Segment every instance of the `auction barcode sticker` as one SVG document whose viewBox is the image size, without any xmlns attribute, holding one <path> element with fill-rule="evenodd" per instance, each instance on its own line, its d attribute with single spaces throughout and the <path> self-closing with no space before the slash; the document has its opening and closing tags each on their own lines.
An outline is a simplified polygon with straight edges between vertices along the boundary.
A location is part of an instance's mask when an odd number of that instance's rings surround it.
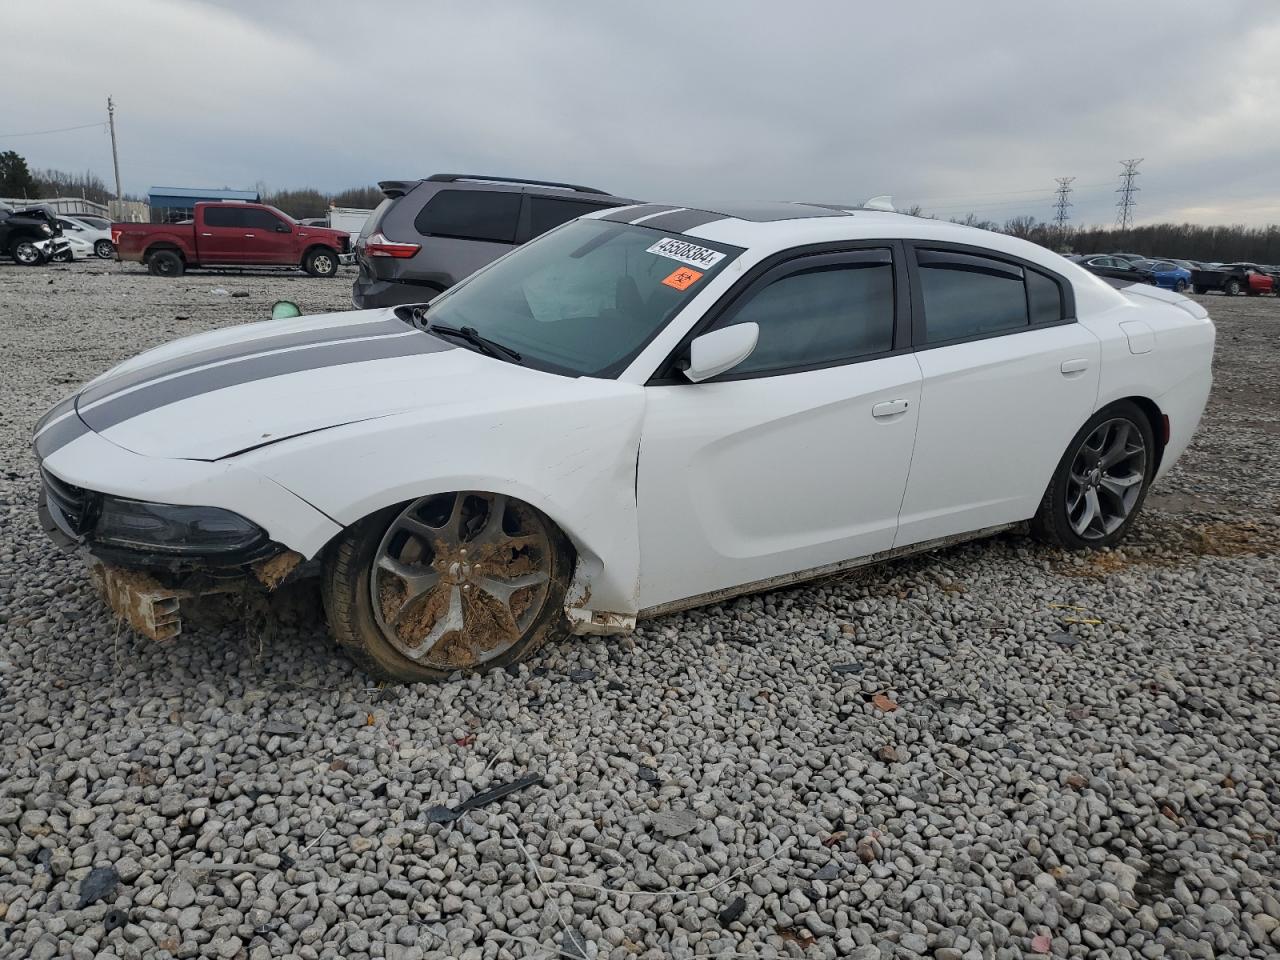
<svg viewBox="0 0 1280 960">
<path fill-rule="evenodd" d="M 710 269 L 726 256 L 721 252 L 676 239 L 667 237 L 657 242 L 647 249 L 647 252 L 706 269 Z"/>
</svg>

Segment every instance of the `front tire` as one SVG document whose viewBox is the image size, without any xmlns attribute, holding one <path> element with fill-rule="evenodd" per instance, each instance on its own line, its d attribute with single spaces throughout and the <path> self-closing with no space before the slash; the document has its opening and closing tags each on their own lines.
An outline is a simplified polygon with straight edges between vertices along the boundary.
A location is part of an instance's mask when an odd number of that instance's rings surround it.
<svg viewBox="0 0 1280 960">
<path fill-rule="evenodd" d="M 549 518 L 531 506 L 498 494 L 462 492 L 430 496 L 380 512 L 353 526 L 331 550 L 324 571 L 323 600 L 332 634 L 354 659 L 372 673 L 403 681 L 440 681 L 456 671 L 481 671 L 520 662 L 547 641 L 569 633 L 563 602 L 574 564 L 572 546 Z"/>
<path fill-rule="evenodd" d="M 115 249 L 114 244 L 109 240 L 101 239 L 95 242 L 94 249 L 95 255 L 102 259 L 109 259 L 113 257 L 115 253 Z"/>
<path fill-rule="evenodd" d="M 1179 279 L 1174 282 L 1173 288 L 1174 292 L 1182 294 L 1187 290 L 1188 286 L 1187 280 Z"/>
<path fill-rule="evenodd" d="M 1030 528 L 1039 540 L 1072 550 L 1095 549 L 1111 546 L 1125 535 L 1142 508 L 1154 474 L 1157 450 L 1152 426 L 1144 412 L 1130 401 L 1120 401 L 1096 413 L 1075 435 L 1058 465 Z"/>
<path fill-rule="evenodd" d="M 308 253 L 304 260 L 303 267 L 308 274 L 315 277 L 332 277 L 336 275 L 338 268 L 338 260 L 336 255 L 327 249 L 316 249 Z"/>
<path fill-rule="evenodd" d="M 44 255 L 34 241 L 21 239 L 14 242 L 10 249 L 10 255 L 16 263 L 25 266 L 35 266 L 44 261 Z"/>
<path fill-rule="evenodd" d="M 58 252 L 52 258 L 54 262 L 65 263 L 73 262 L 74 256 L 70 249 L 66 249 Z"/>
<path fill-rule="evenodd" d="M 1241 285 L 1238 279 L 1234 278 L 1230 278 L 1225 282 L 1223 289 L 1225 294 L 1229 296 L 1237 296 L 1241 291 Z"/>
</svg>

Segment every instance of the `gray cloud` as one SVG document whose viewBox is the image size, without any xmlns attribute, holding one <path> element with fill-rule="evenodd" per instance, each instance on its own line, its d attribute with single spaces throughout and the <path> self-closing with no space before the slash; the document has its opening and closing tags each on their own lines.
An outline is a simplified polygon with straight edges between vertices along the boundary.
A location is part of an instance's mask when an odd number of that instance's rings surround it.
<svg viewBox="0 0 1280 960">
<path fill-rule="evenodd" d="M 1082 223 L 1113 220 L 1119 158 L 1143 156 L 1138 218 L 1264 223 L 1280 220 L 1273 174 L 1280 156 L 1280 8 L 1266 0 L 1197 1 L 1134 5 L 1084 0 L 1065 5 L 1014 0 L 899 0 L 894 4 L 705 0 L 701 4 L 564 2 L 419 3 L 211 2 L 144 0 L 115 4 L 62 0 L 47 4 L 4 5 L 0 32 L 32 41 L 7 47 L 11 71 L 50 74 L 51 84 L 19 102 L 9 97 L 0 134 L 73 125 L 98 119 L 108 91 L 117 99 L 125 189 L 138 193 L 152 184 L 314 186 L 333 190 L 386 178 L 459 170 L 574 180 L 642 198 L 724 197 L 853 200 L 882 192 L 944 215 L 1049 216 L 1054 176 L 1077 176 L 1075 218 Z M 109 146 L 100 130 L 1 141 L 36 165 L 110 173 Z"/>
</svg>

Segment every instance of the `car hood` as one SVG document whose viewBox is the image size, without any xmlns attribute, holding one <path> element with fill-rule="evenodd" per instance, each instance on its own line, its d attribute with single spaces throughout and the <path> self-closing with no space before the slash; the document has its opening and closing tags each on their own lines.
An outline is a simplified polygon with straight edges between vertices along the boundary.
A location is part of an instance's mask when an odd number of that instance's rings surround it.
<svg viewBox="0 0 1280 960">
<path fill-rule="evenodd" d="M 483 394 L 491 400 L 509 396 L 513 405 L 527 399 L 541 381 L 563 381 L 558 377 L 505 363 L 454 345 L 402 322 L 390 309 L 342 313 L 252 324 L 190 337 L 144 353 L 91 382 L 75 398 L 76 413 L 87 426 L 118 446 L 145 456 L 213 461 L 302 434 L 432 406 L 443 407 Z"/>
</svg>

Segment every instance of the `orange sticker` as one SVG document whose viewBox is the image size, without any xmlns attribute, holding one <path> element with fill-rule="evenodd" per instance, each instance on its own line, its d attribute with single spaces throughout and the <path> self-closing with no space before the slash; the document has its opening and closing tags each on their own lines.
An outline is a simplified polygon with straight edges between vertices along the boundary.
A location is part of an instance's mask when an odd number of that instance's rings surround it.
<svg viewBox="0 0 1280 960">
<path fill-rule="evenodd" d="M 701 272 L 688 268 L 680 268 L 672 273 L 662 281 L 662 283 L 681 291 L 685 290 L 703 276 Z"/>
</svg>

